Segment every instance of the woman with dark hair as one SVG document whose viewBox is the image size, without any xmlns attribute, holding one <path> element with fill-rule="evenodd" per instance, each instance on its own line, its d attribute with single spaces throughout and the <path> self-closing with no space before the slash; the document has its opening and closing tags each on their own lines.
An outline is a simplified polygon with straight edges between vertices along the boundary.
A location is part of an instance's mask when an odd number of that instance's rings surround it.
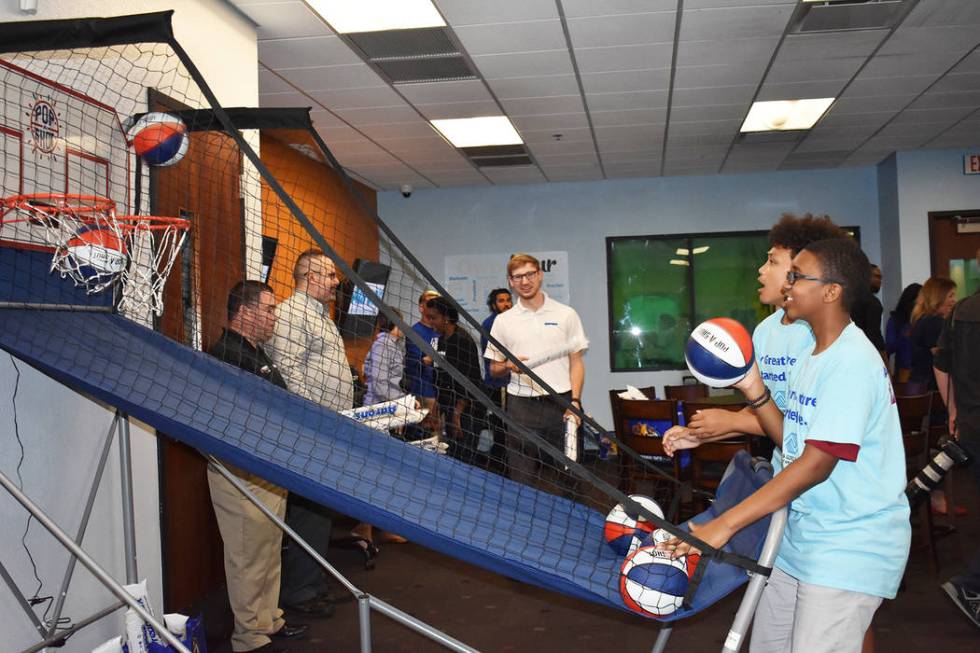
<svg viewBox="0 0 980 653">
<path fill-rule="evenodd" d="M 937 389 L 933 368 L 933 355 L 943 328 L 944 322 L 951 312 L 956 300 L 956 284 L 950 279 L 943 277 L 930 277 L 922 287 L 916 299 L 911 315 L 911 329 L 910 338 L 912 350 L 910 381 L 918 383 L 926 383 L 930 389 Z"/>
<path fill-rule="evenodd" d="M 894 354 L 893 377 L 896 382 L 908 382 L 912 365 L 911 322 L 911 314 L 922 285 L 917 283 L 908 285 L 903 291 L 895 308 L 890 314 L 886 327 L 886 351 L 889 357 Z"/>
</svg>

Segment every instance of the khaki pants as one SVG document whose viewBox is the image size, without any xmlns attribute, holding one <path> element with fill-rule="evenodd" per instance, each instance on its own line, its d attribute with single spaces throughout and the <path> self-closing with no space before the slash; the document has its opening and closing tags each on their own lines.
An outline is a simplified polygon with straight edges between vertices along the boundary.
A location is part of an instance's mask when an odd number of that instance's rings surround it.
<svg viewBox="0 0 980 653">
<path fill-rule="evenodd" d="M 212 501 L 224 546 L 224 562 L 229 598 L 234 617 L 234 630 L 231 640 L 232 651 L 244 652 L 266 645 L 271 641 L 267 635 L 278 631 L 284 624 L 279 604 L 282 530 L 209 464 L 208 479 Z M 285 513 L 287 491 L 243 470 L 227 466 L 257 498 L 278 516 L 283 517 Z"/>
</svg>

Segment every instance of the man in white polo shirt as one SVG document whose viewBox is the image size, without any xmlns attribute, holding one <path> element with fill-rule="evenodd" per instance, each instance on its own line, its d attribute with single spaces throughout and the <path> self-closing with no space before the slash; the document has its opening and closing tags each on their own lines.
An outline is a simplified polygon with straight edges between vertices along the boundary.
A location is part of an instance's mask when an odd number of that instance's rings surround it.
<svg viewBox="0 0 980 653">
<path fill-rule="evenodd" d="M 530 254 L 513 255 L 507 265 L 509 283 L 520 299 L 511 310 L 498 315 L 490 334 L 515 356 L 524 361 L 554 358 L 532 368 L 534 372 L 557 394 L 563 396 L 581 410 L 581 396 L 585 375 L 583 354 L 588 345 L 579 316 L 573 309 L 550 298 L 541 289 L 543 277 L 539 261 Z M 491 343 L 487 346 L 485 357 L 490 359 L 490 373 L 495 376 L 511 375 L 507 390 L 507 413 L 517 423 L 535 432 L 561 451 L 564 446 L 564 417 L 575 414 L 566 410 L 548 391 L 525 375 Z M 507 434 L 512 479 L 529 484 L 540 475 L 537 470 L 543 462 L 557 471 L 563 468 L 548 457 L 543 458 L 537 447 L 514 433 Z"/>
</svg>

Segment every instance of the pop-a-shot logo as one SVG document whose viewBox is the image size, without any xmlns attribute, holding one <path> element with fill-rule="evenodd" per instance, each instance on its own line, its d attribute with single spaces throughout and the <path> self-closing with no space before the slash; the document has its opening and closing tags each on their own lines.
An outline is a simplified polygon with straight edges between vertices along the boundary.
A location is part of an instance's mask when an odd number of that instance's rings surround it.
<svg viewBox="0 0 980 653">
<path fill-rule="evenodd" d="M 31 143 L 34 152 L 44 156 L 54 157 L 54 153 L 60 134 L 60 118 L 52 99 L 37 95 L 28 112 Z"/>
</svg>

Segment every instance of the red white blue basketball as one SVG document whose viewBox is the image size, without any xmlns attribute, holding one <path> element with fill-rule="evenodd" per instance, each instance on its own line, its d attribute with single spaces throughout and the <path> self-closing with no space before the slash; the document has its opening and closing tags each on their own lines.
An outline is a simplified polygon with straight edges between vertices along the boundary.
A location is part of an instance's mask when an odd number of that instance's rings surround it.
<svg viewBox="0 0 980 653">
<path fill-rule="evenodd" d="M 617 504 L 608 514 L 605 522 L 604 533 L 605 540 L 619 555 L 626 555 L 631 547 L 631 543 L 635 536 L 643 538 L 655 529 L 656 525 L 645 520 L 640 516 L 639 522 L 627 514 L 626 510 L 622 504 Z M 652 513 L 661 518 L 664 516 L 662 509 L 653 499 L 642 495 L 630 495 L 631 498 Z"/>
<path fill-rule="evenodd" d="M 747 374 L 753 363 L 753 350 L 751 334 L 735 319 L 721 317 L 707 320 L 698 325 L 691 334 L 686 344 L 685 359 L 690 372 L 701 382 L 712 387 L 728 387 L 738 382 Z"/>
<path fill-rule="evenodd" d="M 186 153 L 189 145 L 189 138 L 186 126 L 180 118 L 171 114 L 155 112 L 144 115 L 135 122 L 128 132 L 128 137 L 135 151 L 146 163 L 156 166 L 170 166 L 180 161 Z"/>
<path fill-rule="evenodd" d="M 125 243 L 114 230 L 99 225 L 92 225 L 80 229 L 78 234 L 69 239 L 66 245 L 68 257 L 78 271 L 79 275 L 89 281 L 106 280 L 120 273 L 125 269 L 127 260 Z"/>
<path fill-rule="evenodd" d="M 656 531 L 648 537 L 643 544 L 625 559 L 621 568 L 620 579 L 621 596 L 627 608 L 645 616 L 660 617 L 670 615 L 680 608 L 688 588 L 690 578 L 694 571 L 700 558 L 699 554 L 684 555 L 672 560 L 669 552 L 656 550 L 654 542 L 664 540 L 664 537 L 655 538 Z"/>
</svg>

